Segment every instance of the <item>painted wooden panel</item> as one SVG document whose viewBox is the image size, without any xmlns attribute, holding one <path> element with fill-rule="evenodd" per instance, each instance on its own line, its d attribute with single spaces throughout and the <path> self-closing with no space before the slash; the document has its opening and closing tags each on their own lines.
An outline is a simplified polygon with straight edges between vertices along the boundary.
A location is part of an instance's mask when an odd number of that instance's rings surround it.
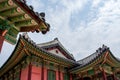
<svg viewBox="0 0 120 80">
<path fill-rule="evenodd" d="M 61 51 L 56 48 L 55 49 L 49 50 L 47 51 L 50 52 L 61 57 L 62 57 L 66 58 L 65 54 L 64 56 L 63 53 Z"/>
<path fill-rule="evenodd" d="M 28 73 L 29 67 L 25 67 L 27 68 L 22 69 L 21 74 L 21 80 L 28 80 Z"/>
<path fill-rule="evenodd" d="M 69 80 L 69 75 L 66 73 L 64 73 L 64 80 Z"/>
<path fill-rule="evenodd" d="M 41 80 L 41 75 L 42 67 L 40 67 L 32 66 L 31 79 L 32 80 Z"/>
<path fill-rule="evenodd" d="M 56 75 L 55 71 L 51 70 L 48 70 L 48 80 L 56 80 Z"/>
</svg>

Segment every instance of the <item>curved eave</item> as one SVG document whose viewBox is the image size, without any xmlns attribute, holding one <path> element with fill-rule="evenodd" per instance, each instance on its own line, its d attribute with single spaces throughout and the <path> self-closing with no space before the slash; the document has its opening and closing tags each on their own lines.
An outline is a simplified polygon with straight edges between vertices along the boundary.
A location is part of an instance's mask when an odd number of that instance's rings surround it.
<svg viewBox="0 0 120 80">
<path fill-rule="evenodd" d="M 37 45 L 41 47 L 41 48 L 45 48 L 58 47 L 59 48 L 61 52 L 63 52 L 64 55 L 69 59 L 76 61 L 73 56 L 69 53 L 69 50 L 68 52 L 60 42 L 58 39 L 59 38 L 56 38 L 52 41 L 40 44 Z"/>
<path fill-rule="evenodd" d="M 41 20 L 38 15 L 36 15 L 34 11 L 29 9 L 29 7 L 24 3 L 19 0 L 13 0 L 16 4 L 22 8 L 26 13 L 30 15 L 31 18 L 35 20 L 38 24 L 40 26 L 42 25 L 46 30 L 48 26 L 47 27 L 46 22 Z M 38 28 L 41 30 L 41 29 L 39 26 Z"/>
<path fill-rule="evenodd" d="M 95 65 L 101 62 L 103 60 L 100 58 L 103 58 L 102 54 L 98 56 L 97 57 L 90 61 L 86 64 L 85 65 L 81 64 L 79 65 L 81 66 L 74 67 L 76 68 L 72 68 L 71 70 L 68 70 L 72 73 L 78 73 L 85 70 L 87 71 L 88 70 L 94 65 Z"/>
<path fill-rule="evenodd" d="M 32 53 L 45 59 L 48 60 L 61 64 L 63 64 L 65 66 L 69 66 L 70 67 L 74 65 L 77 65 L 78 63 L 72 60 L 63 58 L 48 52 L 45 50 L 41 48 L 35 44 L 30 43 L 30 42 L 23 38 L 22 39 L 25 44 L 27 44 L 28 47 L 27 48 L 28 51 Z"/>
<path fill-rule="evenodd" d="M 120 61 L 111 52 L 108 48 L 104 53 L 102 53 L 98 56 L 95 58 L 93 60 L 89 61 L 90 62 L 84 65 L 81 64 L 81 65 L 70 70 L 71 73 L 79 73 L 79 72 L 86 71 L 90 69 L 93 68 L 93 65 L 94 67 L 97 65 L 99 66 L 98 64 L 101 63 L 101 62 L 104 64 L 104 63 L 108 63 L 111 67 L 114 67 L 114 68 L 120 68 Z M 106 55 L 108 53 L 108 55 Z M 106 61 L 104 62 L 104 60 Z M 106 56 L 106 57 L 105 57 Z M 106 59 L 105 59 L 106 58 Z M 103 63 L 104 62 L 104 63 Z M 101 64 L 100 65 L 101 65 Z"/>
<path fill-rule="evenodd" d="M 0 69 L 0 76 L 1 76 L 5 73 L 10 69 L 16 65 L 22 58 L 25 54 L 22 53 L 22 47 L 20 41 L 20 39 L 19 39 L 17 44 L 16 45 L 16 46 L 10 57 L 8 59 L 3 65 Z"/>
<path fill-rule="evenodd" d="M 44 35 L 48 30 L 49 32 L 49 29 L 50 25 L 49 24 L 45 22 L 45 17 L 42 17 L 41 14 L 40 16 L 38 12 L 34 12 L 32 8 L 26 4 L 27 3 L 23 0 L 3 0 L 1 1 L 0 2 L 0 19 L 5 20 L 10 26 L 14 27 L 20 32 L 27 32 L 31 31 L 42 32 Z"/>
<path fill-rule="evenodd" d="M 109 53 L 108 58 L 107 58 L 109 62 L 107 63 L 112 63 L 110 64 L 117 68 L 118 67 L 120 67 L 120 60 L 119 60 L 114 56 L 110 50 L 108 51 Z"/>
</svg>

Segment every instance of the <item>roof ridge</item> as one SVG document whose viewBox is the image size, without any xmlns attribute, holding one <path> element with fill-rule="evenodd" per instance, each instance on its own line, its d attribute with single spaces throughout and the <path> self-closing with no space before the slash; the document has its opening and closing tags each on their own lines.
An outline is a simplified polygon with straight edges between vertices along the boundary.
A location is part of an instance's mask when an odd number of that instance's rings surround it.
<svg viewBox="0 0 120 80">
<path fill-rule="evenodd" d="M 45 42 L 44 43 L 40 43 L 36 45 L 42 46 L 45 45 L 46 46 L 48 44 L 49 45 L 50 43 L 53 43 L 53 44 L 56 42 L 57 43 L 59 42 L 58 38 L 54 38 L 54 40 L 51 41 Z M 46 45 L 45 44 L 46 44 Z"/>
<path fill-rule="evenodd" d="M 35 47 L 40 48 L 44 47 L 43 45 L 45 44 L 40 45 L 37 44 L 32 40 L 31 39 L 28 35 L 29 34 L 25 33 L 22 35 L 26 40 L 27 38 L 27 42 L 28 41 L 34 45 Z M 52 44 L 52 42 L 54 43 L 53 44 L 57 44 L 61 46 L 70 57 L 74 60 L 75 60 L 73 55 L 70 54 L 69 51 L 68 52 L 60 42 L 58 39 L 59 38 L 54 38 L 54 40 L 52 41 L 50 41 Z M 52 45 L 50 44 L 47 45 L 47 43 L 45 43 L 46 45 L 45 46 Z"/>
<path fill-rule="evenodd" d="M 102 47 L 100 47 L 96 50 L 97 51 L 92 54 L 82 59 L 77 61 L 78 62 L 80 63 L 81 61 L 81 63 L 85 61 L 83 60 L 91 59 L 92 58 L 93 59 L 98 56 L 103 54 L 105 51 L 109 49 L 109 47 L 108 47 L 103 44 Z"/>
<path fill-rule="evenodd" d="M 38 48 L 38 49 L 43 51 L 47 53 L 50 53 L 50 55 L 53 55 L 58 57 L 59 58 L 64 59 L 68 61 L 68 60 L 73 63 L 78 64 L 77 62 L 70 59 L 66 59 L 62 57 L 52 54 L 51 53 L 40 47 L 32 40 L 31 41 L 31 37 L 30 39 L 27 33 L 25 33 L 19 37 L 23 38 L 33 45 L 34 47 Z"/>
</svg>

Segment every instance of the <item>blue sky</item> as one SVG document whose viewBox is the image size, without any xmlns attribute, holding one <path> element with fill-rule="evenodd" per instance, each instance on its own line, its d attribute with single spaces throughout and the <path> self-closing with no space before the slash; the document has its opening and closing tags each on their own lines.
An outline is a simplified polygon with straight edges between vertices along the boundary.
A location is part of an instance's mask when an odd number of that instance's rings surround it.
<svg viewBox="0 0 120 80">
<path fill-rule="evenodd" d="M 120 58 L 120 34 L 120 0 L 27 0 L 27 4 L 31 5 L 34 7 L 34 11 L 41 12 L 45 12 L 46 14 L 46 21 L 50 23 L 51 27 L 50 32 L 49 32 L 45 35 L 40 34 L 42 33 L 28 33 L 32 40 L 33 39 L 36 43 L 40 43 L 50 41 L 57 37 L 67 50 L 74 55 L 74 57 L 78 60 L 83 58 L 93 53 L 100 47 L 104 44 L 108 46 L 114 55 Z M 14 48 L 14 46 L 4 43 L 2 54 L 0 54 L 0 61 L 2 62 L 0 65 L 7 59 Z M 10 48 L 6 50 L 6 48 Z"/>
</svg>

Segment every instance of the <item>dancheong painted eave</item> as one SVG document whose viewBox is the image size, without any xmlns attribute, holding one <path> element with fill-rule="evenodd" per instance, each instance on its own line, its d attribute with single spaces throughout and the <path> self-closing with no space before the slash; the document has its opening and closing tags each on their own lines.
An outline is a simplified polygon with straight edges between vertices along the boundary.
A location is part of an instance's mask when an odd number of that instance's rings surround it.
<svg viewBox="0 0 120 80">
<path fill-rule="evenodd" d="M 78 63 L 73 60 L 68 59 L 61 57 L 55 55 L 50 53 L 43 49 L 38 46 L 37 45 L 36 43 L 31 40 L 27 34 L 23 34 L 25 35 L 20 35 L 20 37 L 14 50 L 12 54 L 9 58 L 0 69 L 0 76 L 2 76 L 5 72 L 9 71 L 9 70 L 20 62 L 25 56 L 29 56 L 34 55 L 44 59 L 44 60 L 53 62 L 57 64 L 61 64 L 62 66 L 71 67 L 76 65 L 80 65 Z"/>
<path fill-rule="evenodd" d="M 7 41 L 8 42 L 11 44 L 15 44 L 16 43 L 16 39 L 19 32 L 37 32 L 37 33 L 41 32 L 42 34 L 46 34 L 50 29 L 50 25 L 46 22 L 45 18 L 45 14 L 44 12 L 38 13 L 39 12 L 34 12 L 34 10 L 32 6 L 28 6 L 26 2 L 26 0 L 0 0 L 0 53 L 1 51 L 2 46 L 3 42 L 3 41 Z"/>
<path fill-rule="evenodd" d="M 34 10 L 32 6 L 29 6 L 27 5 L 25 0 L 0 0 L 0 19 L 3 20 L 7 21 L 9 25 L 13 26 L 21 32 L 35 31 L 34 30 L 37 32 L 41 31 L 43 34 L 48 31 L 49 31 L 49 27 L 51 26 L 47 23 L 46 24 L 45 17 L 45 13 L 41 12 L 43 13 L 34 12 Z"/>
<path fill-rule="evenodd" d="M 44 48 L 48 47 L 46 48 L 57 46 L 56 43 L 60 43 L 56 39 L 52 41 L 38 45 L 33 41 L 30 38 L 27 34 L 27 33 L 22 34 L 24 35 L 20 35 L 19 39 L 14 50 L 12 54 L 9 58 L 0 69 L 0 79 L 5 80 L 5 78 L 9 78 L 11 76 L 11 71 L 13 75 L 14 73 L 12 72 L 17 71 L 15 72 L 20 72 L 20 76 L 22 72 L 23 77 L 17 77 L 21 80 L 22 80 L 25 75 L 28 76 L 29 73 L 26 72 L 30 71 L 31 74 L 33 74 L 38 77 L 41 76 L 31 71 L 33 71 L 35 71 L 46 74 L 44 75 L 46 76 L 40 75 L 43 76 L 40 80 L 46 80 L 47 75 L 47 72 L 52 71 L 56 73 L 57 80 L 59 80 L 59 77 L 63 78 L 64 77 L 63 75 L 67 73 L 71 75 L 72 75 L 72 79 L 69 80 L 77 80 L 75 79 L 82 80 L 86 80 L 87 77 L 92 78 L 88 80 L 98 80 L 96 79 L 103 80 L 110 80 L 106 78 L 111 77 L 114 75 L 114 77 L 115 79 L 112 78 L 112 80 L 119 80 L 120 70 L 120 60 L 113 55 L 108 47 L 104 45 L 96 50 L 96 52 L 87 57 L 83 59 L 78 61 L 70 59 L 71 58 L 61 56 L 59 55 L 54 55 L 59 53 L 56 52 L 52 53 L 53 52 L 48 52 L 50 51 Z M 36 79 L 34 76 L 30 76 L 29 74 L 29 77 L 32 77 L 32 80 L 34 80 Z M 17 79 L 14 75 L 13 76 L 16 80 Z M 24 79 L 24 80 L 28 80 L 29 79 Z M 61 47 L 60 44 L 59 47 Z M 16 76 L 17 74 L 17 73 L 15 74 Z M 10 76 L 9 77 L 5 77 L 8 76 Z M 35 70 L 38 69 L 40 70 Z M 26 73 L 23 72 L 25 71 Z M 97 78 L 96 76 L 97 73 Z M 39 78 L 37 79 L 38 80 L 39 80 Z M 105 78 L 107 79 L 102 79 Z M 53 80 L 55 79 L 50 79 Z M 55 48 L 54 50 L 56 50 Z M 61 75 L 62 73 L 62 77 Z M 46 79 L 43 79 L 44 78 Z"/>
<path fill-rule="evenodd" d="M 80 65 L 71 69 L 72 70 L 68 70 L 72 73 L 79 73 L 83 72 L 88 71 L 91 69 L 98 68 L 104 66 L 104 64 L 108 64 L 112 67 L 116 68 L 120 68 L 120 60 L 113 55 L 109 48 L 110 47 L 108 47 L 104 45 L 101 47 L 97 49 L 99 50 L 96 50 L 96 52 L 85 58 L 78 61 L 77 61 Z"/>
</svg>

